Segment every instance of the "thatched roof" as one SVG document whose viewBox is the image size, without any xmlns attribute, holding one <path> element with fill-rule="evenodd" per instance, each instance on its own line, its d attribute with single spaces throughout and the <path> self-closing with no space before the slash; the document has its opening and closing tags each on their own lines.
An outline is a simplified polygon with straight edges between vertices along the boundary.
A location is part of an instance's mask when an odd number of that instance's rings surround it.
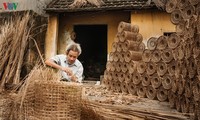
<svg viewBox="0 0 200 120">
<path fill-rule="evenodd" d="M 45 10 L 48 12 L 71 12 L 88 11 L 97 11 L 120 10 L 136 10 L 147 9 L 151 9 L 156 8 L 156 5 L 152 2 L 149 4 L 147 4 L 147 1 L 149 0 L 102 0 L 103 2 L 104 3 L 99 6 L 97 6 L 88 2 L 89 0 L 81 0 L 83 1 L 87 1 L 85 2 L 87 3 L 78 7 L 76 5 L 75 7 L 71 5 L 73 4 L 75 0 L 54 0 L 49 4 L 48 4 Z"/>
</svg>

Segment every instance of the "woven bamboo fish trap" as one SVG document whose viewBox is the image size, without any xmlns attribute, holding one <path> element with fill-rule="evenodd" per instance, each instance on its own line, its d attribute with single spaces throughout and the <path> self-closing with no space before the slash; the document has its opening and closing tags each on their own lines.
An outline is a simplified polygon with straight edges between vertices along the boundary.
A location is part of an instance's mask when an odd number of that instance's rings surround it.
<svg viewBox="0 0 200 120">
<path fill-rule="evenodd" d="M 117 81 L 114 83 L 113 82 L 114 85 L 114 89 L 112 90 L 119 93 L 120 92 L 122 92 L 121 86 L 122 84 L 121 83 L 123 82 Z"/>
<path fill-rule="evenodd" d="M 189 1 L 187 0 L 177 0 L 177 6 L 179 9 L 183 9 L 187 6 L 189 5 Z"/>
<path fill-rule="evenodd" d="M 118 45 L 117 47 L 118 42 L 117 44 L 117 42 L 113 42 L 112 45 L 112 52 L 116 52 L 117 50 Z"/>
<path fill-rule="evenodd" d="M 170 35 L 167 42 L 169 47 L 169 48 L 174 49 L 178 46 L 181 40 L 180 36 L 174 33 Z"/>
<path fill-rule="evenodd" d="M 121 52 L 123 49 L 122 50 L 122 45 L 123 43 L 122 42 L 118 42 L 116 48 L 117 46 L 116 50 L 117 52 Z"/>
<path fill-rule="evenodd" d="M 109 71 L 111 70 L 111 65 L 112 65 L 111 61 L 107 61 L 106 66 L 106 70 Z"/>
<path fill-rule="evenodd" d="M 112 76 L 112 80 L 115 81 L 119 81 L 119 80 L 118 77 L 119 79 L 119 74 L 118 73 L 120 72 L 114 72 Z"/>
<path fill-rule="evenodd" d="M 141 74 L 145 72 L 147 67 L 146 63 L 142 61 L 139 61 L 137 64 L 137 72 Z"/>
<path fill-rule="evenodd" d="M 148 49 L 145 49 L 143 52 L 142 56 L 142 60 L 145 62 L 150 62 L 151 58 L 152 51 Z"/>
<path fill-rule="evenodd" d="M 142 52 L 136 51 L 130 51 L 130 50 L 126 52 L 125 57 L 125 62 L 130 62 L 131 60 L 136 61 L 138 61 L 142 59 Z"/>
<path fill-rule="evenodd" d="M 175 74 L 176 65 L 176 61 L 174 60 L 172 60 L 167 66 L 169 75 L 174 76 Z"/>
<path fill-rule="evenodd" d="M 157 69 L 156 67 L 157 71 L 157 74 L 160 76 L 162 76 L 166 74 L 167 72 L 167 64 L 161 61 L 157 63 Z"/>
<path fill-rule="evenodd" d="M 161 55 L 160 50 L 156 49 L 155 49 L 152 54 L 151 59 L 151 61 L 156 63 L 160 61 L 161 59 Z"/>
<path fill-rule="evenodd" d="M 122 82 L 121 85 L 121 89 L 122 93 L 128 93 L 128 84 L 126 82 Z"/>
<path fill-rule="evenodd" d="M 118 79 L 120 82 L 124 82 L 125 80 L 125 75 L 127 74 L 120 72 L 118 74 Z"/>
<path fill-rule="evenodd" d="M 186 31 L 186 22 L 183 20 L 179 22 L 180 23 L 176 25 L 176 33 L 180 35 L 184 35 Z"/>
<path fill-rule="evenodd" d="M 118 62 L 111 62 L 108 69 L 109 71 L 114 72 L 116 69 L 116 64 L 114 64 Z"/>
<path fill-rule="evenodd" d="M 139 45 L 139 51 L 143 52 L 144 51 L 146 46 L 145 45 L 142 41 Z"/>
<path fill-rule="evenodd" d="M 148 99 L 152 100 L 156 99 L 157 91 L 157 89 L 154 89 L 150 84 L 148 87 L 147 85 L 146 95 Z"/>
<path fill-rule="evenodd" d="M 157 88 L 159 88 L 162 84 L 162 80 L 161 82 L 162 79 L 157 75 L 159 74 L 155 73 L 151 76 L 150 75 L 150 80 L 152 87 L 156 89 Z"/>
<path fill-rule="evenodd" d="M 172 60 L 173 60 L 172 50 L 170 49 L 166 49 L 161 52 L 161 56 L 162 60 L 166 63 L 168 63 Z"/>
<path fill-rule="evenodd" d="M 115 43 L 119 42 L 119 36 L 122 34 L 118 32 L 115 36 L 114 38 L 114 42 L 117 42 Z"/>
<path fill-rule="evenodd" d="M 145 87 L 140 84 L 137 88 L 137 92 L 136 92 L 139 97 L 141 97 L 145 98 L 146 96 L 146 87 Z"/>
<path fill-rule="evenodd" d="M 130 24 L 132 23 L 126 23 L 128 22 L 121 21 L 118 26 L 118 32 L 120 33 L 124 31 L 130 31 L 136 33 L 140 32 L 139 31 L 139 26 L 135 25 Z"/>
<path fill-rule="evenodd" d="M 155 50 L 157 45 L 157 38 L 156 37 L 152 37 L 148 39 L 147 44 L 147 48 L 150 50 Z"/>
<path fill-rule="evenodd" d="M 187 20 L 188 19 L 189 19 L 194 15 L 195 11 L 195 7 L 191 5 L 187 6 L 184 8 L 182 13 L 183 19 Z"/>
<path fill-rule="evenodd" d="M 116 73 L 117 72 L 121 72 L 122 69 L 121 68 L 122 65 L 121 62 L 117 62 L 113 65 L 115 68 Z"/>
<path fill-rule="evenodd" d="M 118 62 L 119 60 L 120 52 L 114 52 L 113 56 L 113 60 L 114 62 Z"/>
<path fill-rule="evenodd" d="M 152 75 L 153 74 L 157 71 L 156 68 L 156 64 L 153 62 L 148 62 L 147 65 L 147 69 L 146 70 L 148 75 Z"/>
<path fill-rule="evenodd" d="M 176 80 L 173 78 L 171 78 L 173 77 L 168 74 L 165 74 L 162 78 L 161 82 L 162 80 L 162 84 L 163 88 L 168 90 L 172 88 L 172 81 Z"/>
<path fill-rule="evenodd" d="M 157 45 L 157 49 L 159 50 L 163 50 L 167 48 L 168 46 L 167 42 L 168 38 L 168 37 L 163 35 L 159 37 L 158 36 Z"/>
<path fill-rule="evenodd" d="M 127 69 L 130 74 L 133 74 L 137 69 L 137 62 L 133 61 L 130 61 L 128 65 L 127 64 Z"/>
<path fill-rule="evenodd" d="M 123 43 L 122 48 L 124 52 L 125 52 L 129 50 L 137 51 L 141 50 L 139 48 L 139 44 L 137 42 L 129 40 L 127 40 Z"/>
<path fill-rule="evenodd" d="M 175 60 L 183 60 L 184 58 L 184 53 L 185 55 L 184 50 L 184 49 L 182 44 L 181 43 L 178 47 L 172 50 L 172 53 Z"/>
<path fill-rule="evenodd" d="M 33 91 L 34 91 L 34 97 L 33 95 L 31 99 L 29 95 L 29 100 L 27 101 L 28 103 L 30 99 L 30 102 L 34 101 L 34 105 L 32 109 L 34 110 L 33 114 L 35 118 L 43 120 L 57 119 L 61 120 L 61 119 L 65 120 L 69 119 L 80 120 L 81 110 L 80 108 L 81 104 L 82 88 L 80 84 L 76 83 L 61 82 L 49 81 L 39 81 L 35 83 Z M 26 106 L 24 107 L 28 107 L 30 106 Z"/>
<path fill-rule="evenodd" d="M 128 85 L 128 92 L 133 95 L 136 95 L 137 89 L 137 85 L 133 84 L 135 83 L 130 82 Z"/>
<path fill-rule="evenodd" d="M 136 73 L 133 73 L 133 77 L 132 80 L 135 85 L 137 85 L 141 83 L 142 79 L 141 78 L 141 74 L 138 73 L 138 72 L 134 72 Z"/>
<path fill-rule="evenodd" d="M 168 0 L 166 4 L 166 12 L 171 13 L 173 13 L 171 12 L 175 10 L 177 5 L 177 1 L 175 0 Z"/>
<path fill-rule="evenodd" d="M 158 88 L 157 93 L 157 97 L 159 101 L 164 102 L 162 101 L 167 101 L 168 97 L 168 91 L 161 86 L 161 87 Z"/>
<path fill-rule="evenodd" d="M 151 80 L 149 75 L 145 73 L 144 72 L 141 76 L 142 86 L 149 86 L 151 84 Z"/>
<path fill-rule="evenodd" d="M 127 40 L 136 41 L 136 37 L 138 33 L 134 33 L 129 31 L 122 31 L 121 35 L 119 37 L 119 41 L 122 42 L 126 41 Z"/>
<path fill-rule="evenodd" d="M 132 77 L 133 75 L 127 72 L 126 73 L 125 77 L 125 81 L 128 85 L 128 83 L 132 82 Z"/>
<path fill-rule="evenodd" d="M 128 64 L 129 63 L 123 62 L 121 66 L 121 69 L 123 73 L 126 73 L 128 69 L 127 68 Z"/>
<path fill-rule="evenodd" d="M 183 16 L 182 18 L 181 10 L 177 9 L 175 9 L 171 14 L 171 19 L 170 19 L 172 23 L 176 25 L 180 23 L 181 20 L 182 22 Z"/>
</svg>

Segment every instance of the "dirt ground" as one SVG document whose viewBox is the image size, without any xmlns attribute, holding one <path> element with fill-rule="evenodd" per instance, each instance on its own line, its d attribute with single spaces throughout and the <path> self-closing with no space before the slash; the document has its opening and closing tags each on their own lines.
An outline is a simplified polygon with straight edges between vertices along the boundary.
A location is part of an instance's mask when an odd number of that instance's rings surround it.
<svg viewBox="0 0 200 120">
<path fill-rule="evenodd" d="M 146 98 L 142 98 L 128 94 L 119 93 L 115 93 L 106 89 L 104 86 L 100 85 L 96 85 L 95 86 L 96 82 L 90 82 L 85 82 L 83 85 L 83 91 L 82 96 L 84 101 L 88 101 L 86 106 L 96 112 L 93 112 L 104 118 L 95 118 L 95 119 L 92 117 L 80 119 L 83 120 L 134 120 L 178 120 L 176 119 L 183 120 L 189 120 L 189 118 L 188 114 L 185 114 L 178 112 L 174 109 L 170 108 L 170 106 L 168 102 L 160 102 L 157 100 L 150 100 Z M 12 112 L 11 109 L 12 104 L 13 100 L 9 93 L 2 93 L 0 96 L 0 120 L 7 120 Z M 89 114 L 90 114 L 91 117 L 91 111 Z"/>
<path fill-rule="evenodd" d="M 102 107 L 108 110 L 111 110 L 113 113 L 112 117 L 117 117 L 117 116 L 113 114 L 118 114 L 122 113 L 126 116 L 118 116 L 124 119 L 129 119 L 138 120 L 149 119 L 164 120 L 162 119 L 173 120 L 171 119 L 178 120 L 176 119 L 183 120 L 189 120 L 189 114 L 181 113 L 179 112 L 175 109 L 170 108 L 170 106 L 168 102 L 161 102 L 157 100 L 151 100 L 147 98 L 143 98 L 136 96 L 128 94 L 122 93 L 116 93 L 108 90 L 102 85 L 95 85 L 95 82 L 89 82 L 84 84 L 85 92 L 84 99 L 87 99 L 92 102 L 96 102 L 94 104 L 100 103 L 100 105 L 95 107 L 94 109 L 98 107 Z M 115 109 L 119 109 L 116 112 Z M 128 112 L 123 112 L 125 111 L 130 111 Z"/>
</svg>

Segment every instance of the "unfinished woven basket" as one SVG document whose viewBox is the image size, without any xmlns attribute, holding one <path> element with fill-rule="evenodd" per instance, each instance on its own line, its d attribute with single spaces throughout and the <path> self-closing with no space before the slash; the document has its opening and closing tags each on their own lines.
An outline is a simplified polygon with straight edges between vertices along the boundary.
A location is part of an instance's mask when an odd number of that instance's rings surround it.
<svg viewBox="0 0 200 120">
<path fill-rule="evenodd" d="M 33 91 L 29 91 L 33 94 L 30 97 L 30 93 L 27 100 L 26 98 L 26 102 L 33 102 L 31 107 L 27 106 L 24 107 L 30 108 L 32 107 L 33 113 L 32 112 L 33 117 L 34 117 L 41 120 L 53 120 L 51 119 L 60 120 L 67 120 L 71 119 L 76 120 L 80 120 L 81 110 L 81 99 L 82 89 L 81 85 L 77 83 L 73 83 L 56 81 L 42 81 L 42 80 L 35 83 Z M 31 104 L 24 104 L 27 105 L 31 105 Z M 29 112 L 25 112 L 27 113 L 29 114 Z M 28 116 L 30 116 L 29 115 L 25 115 Z"/>
</svg>

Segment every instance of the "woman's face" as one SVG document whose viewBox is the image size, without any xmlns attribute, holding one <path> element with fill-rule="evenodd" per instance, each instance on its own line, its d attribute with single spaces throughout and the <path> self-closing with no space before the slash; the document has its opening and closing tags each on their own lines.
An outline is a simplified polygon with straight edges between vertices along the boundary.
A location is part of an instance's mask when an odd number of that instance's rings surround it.
<svg viewBox="0 0 200 120">
<path fill-rule="evenodd" d="M 70 50 L 67 55 L 68 64 L 73 64 L 78 57 L 79 55 L 80 54 L 76 51 Z"/>
</svg>

